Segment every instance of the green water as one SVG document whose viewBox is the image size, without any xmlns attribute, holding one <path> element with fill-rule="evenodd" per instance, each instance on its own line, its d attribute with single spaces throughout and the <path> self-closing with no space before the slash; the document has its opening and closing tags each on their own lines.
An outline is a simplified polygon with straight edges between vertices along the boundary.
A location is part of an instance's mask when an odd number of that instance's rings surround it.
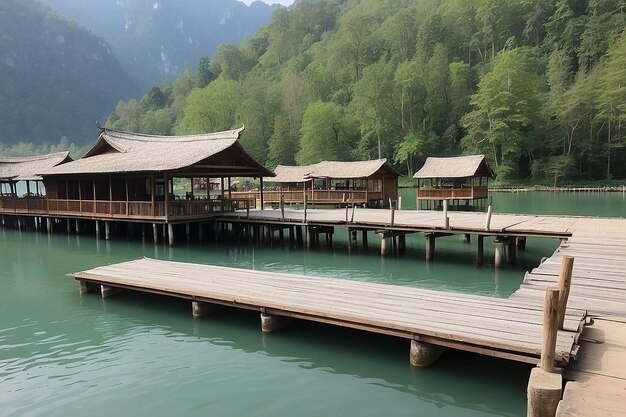
<svg viewBox="0 0 626 417">
<path fill-rule="evenodd" d="M 262 249 L 230 242 L 180 244 L 173 248 L 120 238 L 107 242 L 84 236 L 50 235 L 0 229 L 0 416 L 181 416 L 455 416 L 524 416 L 529 367 L 449 350 L 433 367 L 414 370 L 408 363 L 408 341 L 298 321 L 280 334 L 263 335 L 260 329 L 258 314 L 225 309 L 209 319 L 193 320 L 188 302 L 127 292 L 106 300 L 94 295 L 78 296 L 76 282 L 63 274 L 142 256 L 338 278 L 360 280 L 505 297 L 517 288 L 525 270 L 533 267 L 542 256 L 549 256 L 557 245 L 556 241 L 529 239 L 527 251 L 518 255 L 518 266 L 495 269 L 488 263 L 480 268 L 473 265 L 475 246 L 463 243 L 456 237 L 437 239 L 437 261 L 429 266 L 424 261 L 424 238 L 418 235 L 409 238 L 406 256 L 381 259 L 374 236 L 370 234 L 370 251 L 358 250 L 349 256 L 339 228 L 333 249 Z M 624 216 L 626 209 L 623 194 L 563 195 L 527 194 L 494 194 L 495 211 Z M 414 201 L 414 190 L 402 190 L 405 201 Z M 487 259 L 491 259 L 492 245 L 485 245 Z"/>
</svg>

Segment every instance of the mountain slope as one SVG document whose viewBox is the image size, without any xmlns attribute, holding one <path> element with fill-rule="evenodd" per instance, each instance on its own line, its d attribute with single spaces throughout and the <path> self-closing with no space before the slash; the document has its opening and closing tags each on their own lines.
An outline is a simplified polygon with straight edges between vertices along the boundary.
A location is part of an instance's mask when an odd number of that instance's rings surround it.
<svg viewBox="0 0 626 417">
<path fill-rule="evenodd" d="M 46 140 L 56 141 L 62 134 L 76 141 L 81 141 L 94 134 L 94 123 L 121 99 L 138 94 L 138 89 L 113 56 L 107 43 L 55 14 L 50 10 L 31 0 L 6 0 L 0 3 L 0 123 L 1 127 L 0 140 L 6 143 L 13 143 L 19 140 L 26 140 L 37 143 Z"/>
<path fill-rule="evenodd" d="M 174 80 L 184 69 L 185 63 L 195 66 L 199 57 L 212 55 L 220 43 L 238 43 L 245 37 L 251 35 L 261 26 L 270 22 L 272 13 L 275 8 L 258 1 L 248 6 L 236 0 L 90 0 L 88 4 L 74 0 L 41 0 L 54 9 L 78 22 L 94 33 L 107 39 L 124 68 L 134 76 L 144 88 L 154 84 L 159 84 L 164 80 Z"/>
</svg>

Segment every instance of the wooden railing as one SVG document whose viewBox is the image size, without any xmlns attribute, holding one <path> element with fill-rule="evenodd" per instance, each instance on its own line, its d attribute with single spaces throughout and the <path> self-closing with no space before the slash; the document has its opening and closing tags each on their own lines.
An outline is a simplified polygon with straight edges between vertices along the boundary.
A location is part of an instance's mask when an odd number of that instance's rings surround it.
<svg viewBox="0 0 626 417">
<path fill-rule="evenodd" d="M 417 199 L 430 200 L 459 199 L 472 199 L 487 198 L 488 194 L 488 190 L 486 186 L 474 186 L 476 187 L 460 188 L 422 189 L 418 190 Z"/>
<path fill-rule="evenodd" d="M 7 213 L 41 214 L 46 213 L 47 209 L 46 204 L 46 199 L 41 197 L 16 198 L 10 197 L 0 197 L 0 212 Z"/>
<path fill-rule="evenodd" d="M 378 191 L 352 190 L 306 190 L 307 200 L 312 203 L 327 204 L 356 203 L 365 203 L 382 199 L 382 193 Z M 271 203 L 277 203 L 281 201 L 281 196 L 283 196 L 283 201 L 287 203 L 303 203 L 305 191 L 263 191 L 264 202 Z M 261 198 L 259 191 L 252 191 L 250 192 L 234 192 L 230 194 L 235 198 L 244 198 L 254 200 Z"/>
</svg>

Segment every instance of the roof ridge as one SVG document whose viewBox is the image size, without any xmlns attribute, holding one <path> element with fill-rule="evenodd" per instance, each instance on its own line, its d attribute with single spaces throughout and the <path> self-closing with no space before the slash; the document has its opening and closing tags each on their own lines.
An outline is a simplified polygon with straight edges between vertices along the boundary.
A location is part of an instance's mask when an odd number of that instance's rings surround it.
<svg viewBox="0 0 626 417">
<path fill-rule="evenodd" d="M 218 132 L 211 132 L 196 134 L 182 135 L 178 136 L 174 135 L 154 135 L 134 132 L 130 132 L 107 128 L 103 128 L 103 133 L 111 134 L 114 138 L 118 137 L 125 140 L 133 140 L 145 142 L 159 142 L 174 139 L 178 142 L 186 142 L 201 141 L 211 139 L 223 138 L 223 136 L 231 136 L 236 134 L 238 136 L 245 128 L 244 124 L 242 127 Z M 123 137 L 115 136 L 118 134 Z"/>
<path fill-rule="evenodd" d="M 0 162 L 5 163 L 16 163 L 37 161 L 51 159 L 62 156 L 66 157 L 69 155 L 69 151 L 61 151 L 53 153 L 36 155 L 22 156 L 0 156 Z"/>
</svg>

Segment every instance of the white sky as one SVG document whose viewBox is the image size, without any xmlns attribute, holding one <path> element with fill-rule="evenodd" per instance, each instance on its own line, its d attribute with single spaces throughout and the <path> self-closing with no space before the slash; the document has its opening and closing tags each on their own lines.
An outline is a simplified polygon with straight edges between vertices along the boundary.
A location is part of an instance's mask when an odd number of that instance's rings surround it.
<svg viewBox="0 0 626 417">
<path fill-rule="evenodd" d="M 292 5 L 290 4 L 294 3 L 294 0 L 260 0 L 263 1 L 265 3 L 269 4 L 273 4 L 278 3 L 287 6 Z M 248 5 L 254 1 L 255 0 L 239 0 Z"/>
</svg>

